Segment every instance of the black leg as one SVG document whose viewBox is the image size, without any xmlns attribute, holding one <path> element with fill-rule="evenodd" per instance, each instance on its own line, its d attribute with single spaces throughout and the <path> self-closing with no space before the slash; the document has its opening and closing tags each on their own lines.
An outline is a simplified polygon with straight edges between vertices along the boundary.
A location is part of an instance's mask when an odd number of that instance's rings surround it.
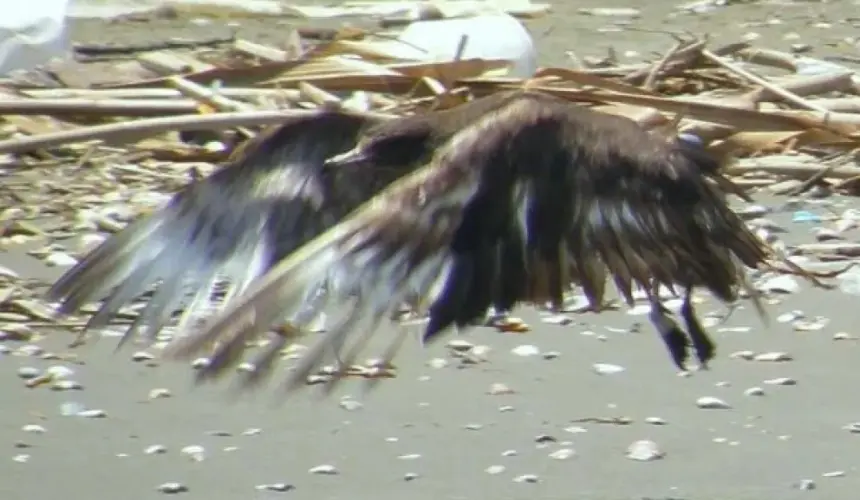
<svg viewBox="0 0 860 500">
<path fill-rule="evenodd" d="M 686 362 L 688 355 L 689 339 L 685 333 L 669 315 L 669 311 L 662 305 L 657 297 L 653 296 L 650 299 L 651 311 L 648 317 L 661 336 L 675 365 L 681 370 L 686 370 Z"/>
<path fill-rule="evenodd" d="M 692 302 L 692 288 L 687 288 L 681 312 L 683 318 L 692 343 L 692 346 L 702 369 L 707 369 L 707 363 L 714 358 L 716 351 L 716 347 L 714 343 L 702 326 L 697 317 Z"/>
</svg>

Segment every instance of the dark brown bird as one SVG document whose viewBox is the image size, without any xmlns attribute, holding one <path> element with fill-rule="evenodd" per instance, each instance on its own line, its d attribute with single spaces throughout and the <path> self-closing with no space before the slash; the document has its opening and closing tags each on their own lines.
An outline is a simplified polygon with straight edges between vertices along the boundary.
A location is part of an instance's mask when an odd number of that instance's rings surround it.
<svg viewBox="0 0 860 500">
<path fill-rule="evenodd" d="M 106 241 L 66 273 L 49 289 L 47 300 L 60 303 L 59 312 L 69 314 L 92 301 L 105 300 L 83 331 L 105 327 L 122 307 L 146 293 L 153 293 L 144 309 L 123 338 L 121 344 L 141 331 L 151 340 L 169 323 L 177 311 L 185 309 L 178 323 L 181 331 L 213 305 L 221 307 L 283 258 L 336 223 L 391 182 L 421 165 L 448 137 L 484 113 L 503 104 L 513 92 L 476 100 L 452 109 L 392 120 L 338 111 L 328 111 L 289 119 L 242 146 L 225 165 L 208 178 L 193 183 L 173 197 L 163 208 L 136 221 Z M 375 156 L 374 169 L 322 169 L 325 159 L 354 147 L 361 134 L 369 129 L 377 137 L 387 137 L 385 149 Z M 229 283 L 225 294 L 220 283 Z M 318 291 L 308 291 L 309 300 Z"/>
<path fill-rule="evenodd" d="M 652 305 L 651 318 L 678 367 L 683 367 L 690 341 L 700 361 L 705 364 L 714 354 L 714 345 L 697 320 L 689 294 L 696 287 L 704 287 L 723 302 L 735 301 L 741 288 L 749 293 L 763 317 L 757 293 L 745 279 L 744 269 L 765 266 L 771 252 L 728 207 L 724 195 L 710 179 L 720 175 L 703 151 L 681 141 L 657 138 L 626 118 L 600 114 L 561 100 L 543 99 L 514 99 L 480 117 L 439 148 L 428 166 L 395 182 L 340 223 L 288 256 L 206 327 L 168 347 L 171 356 L 184 358 L 215 352 L 206 368 L 198 372 L 200 379 L 221 375 L 241 361 L 248 342 L 266 333 L 275 322 L 298 307 L 307 291 L 330 279 L 328 298 L 345 317 L 312 348 L 286 382 L 290 388 L 303 384 L 308 374 L 322 363 L 327 348 L 343 345 L 353 332 L 360 332 L 344 361 L 353 360 L 377 325 L 406 297 L 420 297 L 430 303 L 424 338 L 430 340 L 453 326 L 466 326 L 485 312 L 497 295 L 514 302 L 560 301 L 565 282 L 577 281 L 599 305 L 606 275 L 611 275 L 621 295 L 632 305 L 634 286 L 645 290 Z M 242 375 L 244 384 L 255 384 L 269 373 L 280 349 L 293 339 L 278 334 L 252 361 L 254 372 Z M 656 297 L 659 286 L 682 290 L 686 335 Z M 355 152 L 335 157 L 329 164 L 351 163 L 352 155 L 372 159 L 373 139 L 362 141 Z M 402 335 L 392 341 L 386 359 L 393 357 Z"/>
</svg>

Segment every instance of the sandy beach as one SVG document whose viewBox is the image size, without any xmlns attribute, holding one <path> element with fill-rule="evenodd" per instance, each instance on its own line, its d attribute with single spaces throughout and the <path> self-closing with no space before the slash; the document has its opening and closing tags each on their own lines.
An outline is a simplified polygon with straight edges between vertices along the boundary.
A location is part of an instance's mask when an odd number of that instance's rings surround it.
<svg viewBox="0 0 860 500">
<path fill-rule="evenodd" d="M 79 361 L 45 359 L 44 353 L 66 354 L 73 334 L 58 330 L 32 344 L 0 340 L 0 392 L 5 398 L 0 420 L 0 443 L 5 449 L 0 470 L 0 499 L 157 499 L 173 494 L 192 500 L 274 499 L 331 500 L 685 499 L 784 500 L 805 498 L 854 499 L 860 484 L 860 423 L 858 297 L 814 288 L 798 279 L 799 291 L 779 295 L 767 306 L 771 321 L 765 326 L 746 303 L 724 324 L 709 328 L 720 348 L 711 370 L 678 378 L 646 316 L 622 309 L 599 314 L 569 314 L 569 324 L 550 324 L 542 313 L 524 307 L 515 313 L 532 327 L 528 333 L 501 333 L 490 327 L 476 328 L 423 349 L 410 343 L 396 360 L 400 375 L 366 396 L 359 381 L 346 382 L 331 399 L 313 398 L 314 387 L 278 405 L 276 385 L 250 398 L 232 399 L 229 383 L 195 388 L 188 365 L 133 360 L 135 347 L 114 353 L 116 339 L 107 338 L 73 351 Z M 715 8 L 709 15 L 678 15 L 674 1 L 646 5 L 627 28 L 712 33 L 717 41 L 733 41 L 755 31 L 766 46 L 782 49 L 807 42 L 816 56 L 858 54 L 844 38 L 859 33 L 847 20 L 858 7 L 851 2 L 746 3 Z M 576 10 L 596 4 L 556 2 L 555 14 L 528 23 L 540 47 L 542 65 L 566 65 L 569 50 L 581 57 L 605 55 L 611 45 L 621 57 L 666 52 L 674 42 L 664 34 L 627 30 L 607 32 L 611 18 L 580 15 Z M 208 34 L 225 27 L 222 19 L 201 26 L 179 20 L 125 25 L 91 21 L 75 22 L 72 32 L 76 41 L 127 41 Z M 856 198 L 834 197 L 785 209 L 786 197 L 754 192 L 756 202 L 773 210 L 767 217 L 788 232 L 779 236 L 789 243 L 812 242 L 815 223 L 793 221 L 793 213 L 802 209 L 821 216 L 860 207 Z M 16 250 L 0 253 L 0 266 L 48 284 L 62 272 Z M 21 374 L 64 365 L 79 390 L 27 389 Z M 241 20 L 239 35 L 263 42 L 275 41 L 294 20 Z M 483 363 L 463 364 L 444 345 L 452 338 L 490 347 Z M 631 443 L 653 440 L 663 458 L 646 462 L 626 457 Z M 725 309 L 707 298 L 700 312 L 720 315 Z M 717 398 L 724 407 L 707 409 L 696 404 L 702 398 Z M 63 415 L 71 409 L 91 409 L 90 417 Z M 764 355 L 765 360 L 742 359 L 741 350 Z M 857 229 L 845 233 L 850 241 L 860 237 Z M 166 483 L 177 483 L 177 492 L 164 491 Z M 391 326 L 377 336 L 395 335 Z M 25 355 L 35 345 L 42 354 Z M 819 321 L 821 328 L 801 328 Z"/>
</svg>

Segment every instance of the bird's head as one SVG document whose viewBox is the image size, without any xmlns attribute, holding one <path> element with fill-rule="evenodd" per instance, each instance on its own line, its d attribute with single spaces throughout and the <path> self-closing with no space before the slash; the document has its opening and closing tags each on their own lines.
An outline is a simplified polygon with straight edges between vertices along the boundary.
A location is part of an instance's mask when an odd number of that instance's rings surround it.
<svg viewBox="0 0 860 500">
<path fill-rule="evenodd" d="M 325 163 L 326 167 L 338 168 L 354 166 L 361 164 L 368 165 L 379 168 L 403 168 L 414 164 L 424 158 L 433 150 L 430 141 L 430 131 L 424 126 L 398 126 L 394 123 L 387 123 L 382 126 L 370 130 L 364 134 L 353 149 L 329 158 Z"/>
</svg>

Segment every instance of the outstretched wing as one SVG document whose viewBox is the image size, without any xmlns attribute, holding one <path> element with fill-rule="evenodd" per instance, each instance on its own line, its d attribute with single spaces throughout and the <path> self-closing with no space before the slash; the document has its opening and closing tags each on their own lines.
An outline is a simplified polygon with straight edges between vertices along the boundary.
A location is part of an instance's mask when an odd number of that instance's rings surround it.
<svg viewBox="0 0 860 500">
<path fill-rule="evenodd" d="M 255 279 L 263 274 L 276 262 L 332 225 L 375 192 L 367 182 L 352 183 L 323 174 L 322 166 L 325 159 L 352 147 L 361 130 L 377 121 L 362 115 L 326 111 L 316 115 L 293 118 L 246 143 L 227 164 L 209 177 L 192 184 L 177 194 L 161 209 L 134 222 L 110 238 L 62 276 L 46 294 L 49 301 L 60 303 L 59 313 L 73 313 L 87 303 L 105 299 L 83 331 L 105 327 L 122 307 L 149 291 L 153 294 L 123 338 L 123 342 L 143 329 L 149 338 L 154 338 L 170 321 L 176 311 L 185 308 L 179 323 L 181 327 L 218 302 L 227 302 L 231 294 L 240 293 Z M 337 181 L 343 196 L 332 196 L 332 187 Z M 227 283 L 227 290 L 216 290 L 221 283 Z"/>
<path fill-rule="evenodd" d="M 518 125 L 511 122 L 505 128 L 494 120 L 505 108 L 488 114 L 451 138 L 430 164 L 390 185 L 383 193 L 367 202 L 349 217 L 283 260 L 241 297 L 203 329 L 172 342 L 166 355 L 185 359 L 215 351 L 206 367 L 197 372 L 201 378 L 220 376 L 240 362 L 249 343 L 265 334 L 273 324 L 302 305 L 301 297 L 324 282 L 329 282 L 326 306 L 343 312 L 343 319 L 325 333 L 324 339 L 303 357 L 303 364 L 289 377 L 288 388 L 303 384 L 308 374 L 323 362 L 326 351 L 343 347 L 352 331 L 370 333 L 406 297 L 429 298 L 437 320 L 427 328 L 441 330 L 463 318 L 464 310 L 481 310 L 470 302 L 470 289 L 486 285 L 477 279 L 482 275 L 495 276 L 499 235 L 504 235 L 514 217 L 515 192 L 508 178 L 487 175 L 486 162 L 504 158 L 505 151 L 493 151 L 518 131 Z M 244 384 L 254 384 L 270 373 L 279 351 L 293 339 L 281 330 L 251 361 L 256 370 L 242 373 Z M 342 360 L 349 365 L 368 338 L 358 338 Z M 393 355 L 399 339 L 394 339 L 388 358 Z M 489 301 L 482 305 L 485 313 Z"/>
<path fill-rule="evenodd" d="M 307 291 L 332 278 L 328 298 L 345 316 L 308 352 L 286 381 L 288 389 L 302 384 L 330 350 L 338 351 L 353 339 L 343 361 L 350 363 L 382 320 L 405 297 L 420 297 L 430 304 L 425 339 L 476 318 L 505 290 L 510 303 L 558 299 L 571 264 L 595 261 L 597 273 L 582 273 L 574 278 L 596 288 L 590 280 L 612 275 L 623 294 L 635 284 L 650 290 L 657 284 L 709 287 L 723 298 L 737 281 L 738 261 L 754 267 L 766 257 L 765 250 L 726 206 L 724 196 L 703 179 L 704 168 L 673 146 L 654 138 L 628 120 L 598 114 L 562 101 L 547 106 L 527 99 L 513 101 L 485 115 L 452 137 L 427 166 L 395 183 L 336 226 L 284 259 L 239 299 L 204 328 L 168 346 L 168 355 L 185 358 L 213 353 L 207 366 L 197 373 L 201 379 L 222 375 L 241 361 L 248 346 L 288 312 L 296 310 Z M 256 384 L 270 373 L 281 349 L 301 332 L 301 323 L 294 330 L 276 335 L 251 361 L 255 369 L 240 375 L 244 384 Z M 397 336 L 385 356 L 390 360 L 402 336 Z M 522 271 L 514 282 L 506 278 L 508 271 Z"/>
</svg>

